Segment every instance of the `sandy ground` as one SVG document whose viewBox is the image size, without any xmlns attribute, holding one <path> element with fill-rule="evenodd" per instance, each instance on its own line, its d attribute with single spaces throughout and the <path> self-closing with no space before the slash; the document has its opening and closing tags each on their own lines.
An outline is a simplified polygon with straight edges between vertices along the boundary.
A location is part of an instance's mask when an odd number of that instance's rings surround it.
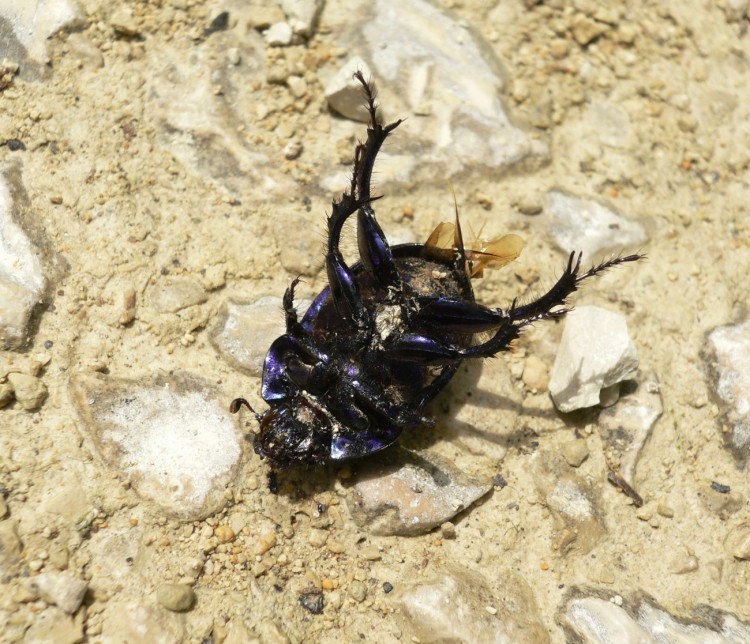
<svg viewBox="0 0 750 644">
<path fill-rule="evenodd" d="M 14 404 L 0 411 L 0 487 L 21 543 L 22 577 L 3 580 L 4 641 L 17 641 L 47 605 L 23 590 L 24 575 L 63 567 L 91 584 L 73 631 L 92 641 L 125 641 L 130 620 L 144 619 L 167 641 L 256 637 L 264 641 L 410 641 L 411 635 L 381 584 L 402 585 L 450 566 L 482 572 L 497 597 L 512 574 L 529 584 L 536 613 L 551 641 L 565 641 L 559 614 L 572 588 L 632 597 L 647 595 L 673 615 L 689 618 L 703 605 L 750 620 L 750 568 L 724 548 L 728 532 L 749 521 L 747 474 L 724 445 L 719 407 L 714 402 L 703 352 L 710 329 L 746 318 L 750 256 L 750 74 L 746 18 L 703 1 L 602 3 L 595 40 L 575 30 L 576 15 L 595 15 L 596 3 L 489 3 L 473 0 L 440 3 L 479 34 L 507 68 L 503 100 L 512 118 L 551 146 L 549 161 L 502 174 L 480 169 L 442 180 L 378 188 L 388 194 L 378 210 L 385 233 L 422 240 L 437 223 L 451 218 L 453 189 L 463 216 L 494 234 L 508 230 L 523 233 L 528 245 L 513 267 L 477 283 L 478 299 L 497 306 L 550 284 L 565 264 L 565 254 L 551 246 L 546 215 L 522 215 L 517 205 L 556 188 L 603 201 L 648 229 L 647 259 L 589 284 L 576 303 L 601 304 L 625 314 L 643 366 L 654 370 L 665 408 L 641 455 L 634 484 L 647 502 L 662 503 L 662 514 L 644 521 L 627 498 L 607 483 L 604 450 L 594 416 L 561 417 L 545 395 L 529 392 L 520 376 L 525 359 L 533 353 L 551 366 L 562 325 L 539 326 L 490 372 L 469 371 L 454 382 L 447 399 L 465 400 L 464 389 L 498 386 L 484 379 L 501 374 L 523 405 L 498 468 L 508 483 L 456 518 L 456 536 L 375 537 L 353 524 L 333 470 L 290 482 L 285 494 L 275 497 L 265 490 L 265 468 L 247 445 L 224 511 L 205 520 L 181 523 L 143 501 L 96 454 L 71 401 L 70 377 L 91 369 L 127 379 L 179 370 L 198 372 L 216 384 L 227 402 L 242 394 L 260 407 L 259 380 L 233 369 L 212 347 L 207 334 L 225 297 L 248 300 L 281 293 L 297 271 L 306 274 L 298 296 L 310 299 L 325 283 L 320 244 L 331 194 L 319 186 L 318 177 L 347 169 L 351 140 L 326 109 L 319 70 L 335 68 L 347 54 L 329 25 L 328 6 L 310 43 L 271 50 L 255 34 L 229 82 L 215 58 L 232 43 L 204 47 L 204 31 L 221 7 L 212 3 L 132 3 L 136 34 L 112 27 L 113 4 L 88 0 L 83 25 L 50 38 L 48 65 L 28 63 L 1 96 L 0 138 L 24 141 L 23 152 L 0 147 L 0 161 L 16 175 L 24 227 L 44 253 L 50 287 L 33 319 L 33 337 L 24 354 L 50 356 L 42 375 L 50 396 L 35 413 Z M 584 437 L 590 456 L 576 472 L 596 496 L 604 532 L 587 551 L 554 549 L 559 530 L 537 481 L 539 455 L 554 455 L 575 436 Z M 207 293 L 206 302 L 166 315 L 149 303 L 149 288 L 167 276 L 193 277 Z M 194 586 L 198 601 L 190 613 L 174 614 L 157 607 L 154 591 L 159 582 L 187 580 Z M 295 97 L 285 82 L 266 82 L 264 74 L 278 67 L 279 56 L 306 81 L 306 90 Z M 451 456 L 451 417 L 438 406 L 436 448 Z M 323 586 L 326 605 L 320 616 L 300 608 L 300 592 Z M 218 102 L 185 102 L 174 87 L 214 87 Z M 472 411 L 471 423 L 503 433 L 491 408 Z M 216 117 L 225 129 L 188 135 L 178 126 L 198 122 Z M 276 541 L 269 570 L 252 573 L 270 533 Z M 132 289 L 137 295 L 135 320 L 122 326 L 123 297 Z M 488 472 L 493 458 L 464 452 L 459 463 Z M 284 150 L 292 137 L 304 144 L 299 158 L 285 158 Z M 238 538 L 221 544 L 219 526 L 233 525 Z M 731 487 L 731 494 L 715 497 L 712 480 Z M 311 544 L 320 529 L 328 532 L 328 546 Z M 93 508 L 97 511 L 84 531 L 77 522 Z M 120 562 L 129 556 L 138 562 L 132 575 Z M 231 128 L 246 148 L 228 138 Z"/>
</svg>

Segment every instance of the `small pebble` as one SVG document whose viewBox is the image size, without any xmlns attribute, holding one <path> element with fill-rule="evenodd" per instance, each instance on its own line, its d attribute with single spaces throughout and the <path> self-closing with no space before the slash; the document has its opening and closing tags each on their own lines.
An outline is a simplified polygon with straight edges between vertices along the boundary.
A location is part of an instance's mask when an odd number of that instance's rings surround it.
<svg viewBox="0 0 750 644">
<path fill-rule="evenodd" d="M 750 559 L 750 527 L 746 524 L 742 524 L 730 532 L 726 540 L 726 548 L 729 553 L 737 559 L 746 560 Z"/>
<path fill-rule="evenodd" d="M 47 397 L 47 389 L 43 382 L 38 378 L 22 373 L 9 373 L 7 378 L 14 391 L 16 399 L 26 411 L 34 411 L 39 408 Z"/>
<path fill-rule="evenodd" d="M 227 525 L 219 525 L 214 531 L 215 536 L 219 539 L 220 543 L 229 543 L 235 540 L 235 534 L 231 527 Z"/>
<path fill-rule="evenodd" d="M 72 614 L 76 612 L 81 604 L 88 588 L 88 583 L 68 574 L 60 573 L 43 573 L 30 580 L 38 592 L 40 597 L 50 604 L 54 604 L 67 613 Z"/>
<path fill-rule="evenodd" d="M 302 593 L 299 598 L 299 602 L 301 606 L 311 613 L 317 615 L 323 613 L 324 601 L 323 593 L 315 588 Z"/>
<path fill-rule="evenodd" d="M 382 587 L 383 587 L 384 592 L 387 594 L 393 591 L 393 585 L 389 582 L 384 582 Z"/>
<path fill-rule="evenodd" d="M 543 203 L 541 199 L 538 195 L 524 195 L 519 201 L 517 205 L 519 211 L 525 215 L 536 215 L 542 212 L 543 208 Z"/>
<path fill-rule="evenodd" d="M 530 390 L 534 390 L 538 392 L 543 392 L 547 391 L 549 380 L 549 371 L 546 363 L 536 356 L 532 355 L 526 359 L 522 375 L 522 379 L 524 383 Z"/>
<path fill-rule="evenodd" d="M 349 593 L 355 601 L 362 602 L 366 597 L 367 593 L 367 589 L 366 585 L 362 582 L 357 580 L 353 580 L 349 585 Z"/>
<path fill-rule="evenodd" d="M 674 574 L 685 574 L 696 571 L 699 567 L 697 558 L 693 555 L 686 554 L 688 555 L 681 556 L 674 559 L 670 567 L 670 571 Z"/>
<path fill-rule="evenodd" d="M 328 537 L 328 532 L 324 530 L 315 528 L 312 529 L 308 538 L 308 543 L 314 547 L 321 547 L 325 545 L 327 541 Z"/>
<path fill-rule="evenodd" d="M 277 542 L 277 538 L 275 532 L 270 531 L 261 535 L 256 546 L 254 550 L 254 554 L 259 556 L 265 554 L 269 550 L 275 546 Z"/>
<path fill-rule="evenodd" d="M 566 462 L 572 467 L 578 467 L 589 457 L 589 450 L 586 441 L 583 439 L 574 439 L 563 444 L 561 451 Z"/>
<path fill-rule="evenodd" d="M 444 539 L 456 539 L 456 531 L 455 526 L 452 522 L 448 521 L 449 522 L 444 522 L 441 526 L 441 534 Z"/>
<path fill-rule="evenodd" d="M 372 545 L 370 545 L 362 548 L 360 552 L 361 556 L 365 559 L 371 561 L 376 561 L 381 559 L 381 554 L 377 547 Z"/>
<path fill-rule="evenodd" d="M 182 612 L 188 610 L 193 604 L 195 599 L 195 595 L 193 590 L 188 584 L 170 583 L 159 585 L 156 591 L 157 602 L 162 606 L 167 609 L 174 612 Z"/>
<path fill-rule="evenodd" d="M 264 37 L 268 45 L 272 47 L 281 47 L 289 45 L 291 43 L 293 34 L 291 26 L 285 22 L 277 22 L 264 32 Z"/>
</svg>

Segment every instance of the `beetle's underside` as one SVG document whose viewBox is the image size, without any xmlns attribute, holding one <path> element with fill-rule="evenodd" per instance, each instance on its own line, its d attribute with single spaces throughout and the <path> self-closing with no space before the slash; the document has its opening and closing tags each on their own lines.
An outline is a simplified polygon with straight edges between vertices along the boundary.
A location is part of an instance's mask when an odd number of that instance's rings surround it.
<svg viewBox="0 0 750 644">
<path fill-rule="evenodd" d="M 363 87 L 370 115 L 366 142 L 357 145 L 351 187 L 333 207 L 328 223 L 326 266 L 329 284 L 300 321 L 293 304 L 296 278 L 284 294 L 286 332 L 272 344 L 264 364 L 262 396 L 271 408 L 256 417 L 261 425 L 254 444 L 255 451 L 277 468 L 297 463 L 317 463 L 362 457 L 381 450 L 395 442 L 406 427 L 433 424 L 422 414 L 424 406 L 446 385 L 464 359 L 489 357 L 508 349 L 524 327 L 536 321 L 563 316 L 567 312 L 566 301 L 582 281 L 618 264 L 639 259 L 640 255 L 619 256 L 580 273 L 581 254 L 571 253 L 562 276 L 546 294 L 521 306 L 514 303 L 507 309 L 486 307 L 475 302 L 469 277 L 493 261 L 465 248 L 456 223 L 456 242 L 448 249 L 418 244 L 390 247 L 375 216 L 370 186 L 375 159 L 384 141 L 402 121 L 383 126 L 378 119 L 373 89 L 359 71 L 355 76 Z M 359 263 L 351 267 L 344 261 L 339 245 L 344 222 L 356 214 Z M 232 412 L 249 403 L 240 397 L 232 402 Z"/>
</svg>

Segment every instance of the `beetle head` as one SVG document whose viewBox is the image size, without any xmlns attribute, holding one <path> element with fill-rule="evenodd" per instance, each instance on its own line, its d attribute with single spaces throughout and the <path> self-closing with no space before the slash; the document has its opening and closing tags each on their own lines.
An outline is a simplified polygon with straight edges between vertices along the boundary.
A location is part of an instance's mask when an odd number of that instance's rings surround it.
<svg viewBox="0 0 750 644">
<path fill-rule="evenodd" d="M 260 429 L 254 440 L 254 450 L 260 456 L 269 460 L 274 467 L 280 468 L 296 464 L 324 462 L 330 458 L 331 425 L 328 417 L 302 395 L 274 406 L 265 412 L 260 419 Z"/>
</svg>

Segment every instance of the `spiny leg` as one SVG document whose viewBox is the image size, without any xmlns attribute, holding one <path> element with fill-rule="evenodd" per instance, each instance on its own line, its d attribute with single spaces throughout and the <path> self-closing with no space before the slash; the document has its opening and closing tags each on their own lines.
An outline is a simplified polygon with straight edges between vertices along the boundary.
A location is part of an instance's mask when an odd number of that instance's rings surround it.
<svg viewBox="0 0 750 644">
<path fill-rule="evenodd" d="M 378 153 L 388 135 L 400 124 L 400 120 L 383 126 L 378 116 L 374 90 L 364 78 L 360 70 L 353 75 L 362 84 L 370 117 L 366 142 L 358 145 L 355 151 L 355 161 L 353 179 L 356 195 L 361 204 L 358 214 L 358 228 L 357 235 L 360 258 L 367 271 L 375 277 L 382 288 L 401 289 L 401 280 L 395 265 L 389 245 L 372 209 L 371 182 L 373 168 Z"/>
<path fill-rule="evenodd" d="M 492 309 L 473 303 L 441 298 L 431 301 L 422 307 L 416 317 L 418 326 L 431 331 L 436 330 L 458 333 L 476 333 L 496 326 L 497 330 L 492 338 L 480 344 L 466 348 L 458 347 L 422 333 L 412 333 L 401 335 L 387 347 L 389 357 L 423 365 L 448 365 L 465 358 L 489 357 L 508 349 L 512 341 L 518 337 L 523 327 L 542 319 L 561 317 L 570 311 L 565 306 L 568 298 L 582 281 L 620 264 L 641 259 L 643 255 L 635 254 L 608 260 L 579 275 L 581 254 L 571 253 L 566 269 L 552 289 L 538 299 L 521 307 L 512 306 L 508 312 L 497 309 Z"/>
<path fill-rule="evenodd" d="M 513 321 L 522 325 L 526 325 L 538 320 L 564 316 L 570 309 L 564 308 L 553 310 L 557 307 L 565 307 L 568 297 L 577 290 L 578 286 L 582 281 L 623 263 L 635 261 L 644 258 L 643 254 L 635 254 L 617 257 L 599 264 L 579 275 L 582 253 L 571 252 L 566 269 L 555 285 L 548 292 L 532 302 L 520 307 L 512 306 L 508 313 Z"/>
<path fill-rule="evenodd" d="M 334 202 L 331 216 L 328 219 L 328 245 L 326 257 L 326 263 L 328 279 L 335 308 L 341 317 L 351 321 L 359 328 L 365 328 L 368 324 L 368 318 L 353 271 L 345 262 L 339 247 L 342 228 L 347 218 L 357 211 L 361 204 L 349 193 L 345 193 L 339 202 Z"/>
</svg>

